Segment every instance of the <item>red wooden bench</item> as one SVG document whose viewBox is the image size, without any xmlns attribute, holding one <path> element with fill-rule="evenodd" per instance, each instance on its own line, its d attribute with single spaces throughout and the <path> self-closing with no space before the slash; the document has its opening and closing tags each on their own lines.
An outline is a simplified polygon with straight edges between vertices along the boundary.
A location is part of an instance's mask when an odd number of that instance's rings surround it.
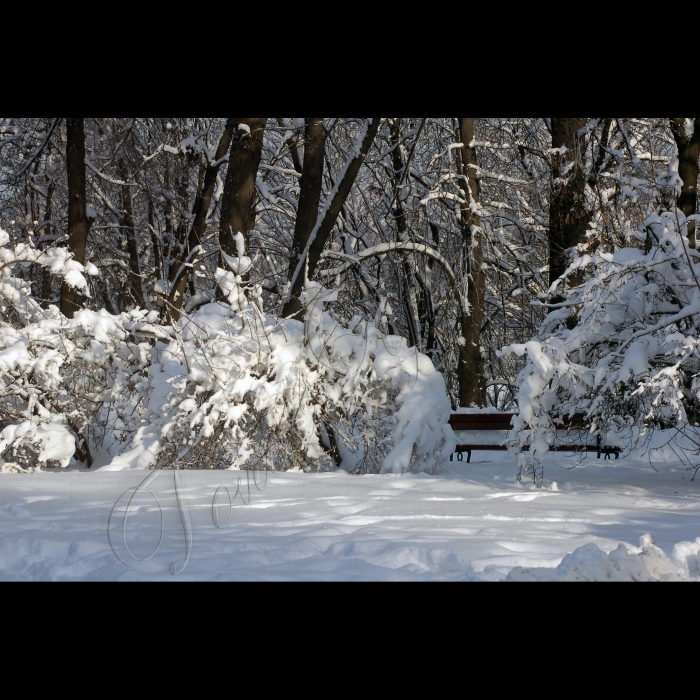
<svg viewBox="0 0 700 700">
<path fill-rule="evenodd" d="M 465 452 L 468 456 L 467 463 L 471 463 L 472 451 L 507 451 L 507 447 L 502 444 L 506 433 L 511 430 L 511 421 L 515 414 L 500 413 L 496 414 L 481 413 L 471 414 L 456 413 L 451 416 L 450 425 L 457 434 L 458 439 L 466 437 L 463 433 L 469 433 L 468 442 L 458 445 L 456 453 L 458 461 L 463 461 Z M 591 438 L 584 416 L 577 415 L 572 419 L 565 419 L 557 427 L 566 432 L 569 439 L 577 437 L 571 431 L 580 430 L 579 440 L 564 445 L 560 444 L 549 447 L 552 452 L 595 452 L 600 460 L 602 456 L 611 460 L 613 453 L 618 460 L 621 452 L 618 447 L 604 446 L 602 439 L 599 435 L 594 446 L 585 437 Z M 504 436 L 499 444 L 497 432 Z M 453 454 L 451 461 L 455 460 Z M 529 451 L 529 446 L 524 448 Z"/>
</svg>

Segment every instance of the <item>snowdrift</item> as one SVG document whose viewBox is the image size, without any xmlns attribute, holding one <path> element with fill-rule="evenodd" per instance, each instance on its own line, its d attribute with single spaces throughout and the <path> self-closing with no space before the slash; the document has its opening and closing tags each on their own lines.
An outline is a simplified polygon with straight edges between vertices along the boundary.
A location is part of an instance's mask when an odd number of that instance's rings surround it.
<svg viewBox="0 0 700 700">
<path fill-rule="evenodd" d="M 520 567 L 513 570 L 506 580 L 513 582 L 680 582 L 700 579 L 700 538 L 693 543 L 686 542 L 677 545 L 670 556 L 654 544 L 652 536 L 648 535 L 641 538 L 639 548 L 629 549 L 622 544 L 608 555 L 596 545 L 592 544 L 580 548 L 564 559 L 560 566 L 555 569 L 534 568 L 530 569 Z"/>
</svg>

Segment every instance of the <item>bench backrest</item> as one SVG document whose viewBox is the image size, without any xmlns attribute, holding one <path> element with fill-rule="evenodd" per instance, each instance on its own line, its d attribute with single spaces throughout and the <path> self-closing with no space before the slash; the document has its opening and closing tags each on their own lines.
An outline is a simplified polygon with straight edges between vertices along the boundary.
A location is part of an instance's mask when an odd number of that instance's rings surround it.
<svg viewBox="0 0 700 700">
<path fill-rule="evenodd" d="M 517 414 L 510 413 L 492 414 L 481 413 L 479 414 L 458 414 L 452 414 L 450 421 L 450 426 L 456 431 L 510 431 L 512 418 Z M 585 415 L 581 414 L 577 414 L 571 419 L 565 418 L 557 422 L 557 427 L 564 429 L 574 428 L 579 429 L 588 428 Z"/>
</svg>

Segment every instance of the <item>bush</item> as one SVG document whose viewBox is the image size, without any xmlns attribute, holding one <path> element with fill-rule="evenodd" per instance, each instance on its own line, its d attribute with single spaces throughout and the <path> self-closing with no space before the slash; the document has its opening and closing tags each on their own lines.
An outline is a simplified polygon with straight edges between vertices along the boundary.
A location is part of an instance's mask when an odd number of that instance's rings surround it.
<svg viewBox="0 0 700 700">
<path fill-rule="evenodd" d="M 542 461 L 556 438 L 555 419 L 583 412 L 591 423 L 591 432 L 635 447 L 651 430 L 677 427 L 680 431 L 699 421 L 700 365 L 699 339 L 700 309 L 700 253 L 689 249 L 684 215 L 675 211 L 651 215 L 639 230 L 627 232 L 629 247 L 612 254 L 581 255 L 571 266 L 563 279 L 587 280 L 565 293 L 565 303 L 554 305 L 538 335 L 530 343 L 508 347 L 502 353 L 527 356 L 527 365 L 518 379 L 520 413 L 509 436 L 509 448 L 518 455 L 521 468 L 539 479 Z"/>
<path fill-rule="evenodd" d="M 95 458 L 109 470 L 167 468 L 228 469 L 328 469 L 340 467 L 354 473 L 392 473 L 431 471 L 455 449 L 455 439 L 449 426 L 450 406 L 443 379 L 427 357 L 408 347 L 404 339 L 385 334 L 387 318 L 381 315 L 371 323 L 356 317 L 346 328 L 335 321 L 325 307 L 336 297 L 316 284 L 308 284 L 304 298 L 307 311 L 304 322 L 271 318 L 262 311 L 260 290 L 244 289 L 243 280 L 252 263 L 241 250 L 238 258 L 228 259 L 230 271 L 219 270 L 216 278 L 225 300 L 207 305 L 170 327 L 157 325 L 157 314 L 139 310 L 118 316 L 83 309 L 70 321 L 55 308 L 43 309 L 31 298 L 29 286 L 11 272 L 25 264 L 44 265 L 87 294 L 86 270 L 61 248 L 43 253 L 27 246 L 8 249 L 9 236 L 0 234 L 3 277 L 0 292 L 0 449 L 5 469 L 27 470 L 46 465 L 68 466 L 74 459 L 90 465 Z"/>
</svg>

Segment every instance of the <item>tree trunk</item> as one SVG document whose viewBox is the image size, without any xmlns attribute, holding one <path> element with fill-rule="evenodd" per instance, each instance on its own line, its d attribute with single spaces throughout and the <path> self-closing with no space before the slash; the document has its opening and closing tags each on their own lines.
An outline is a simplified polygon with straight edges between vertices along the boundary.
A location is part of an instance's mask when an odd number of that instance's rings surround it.
<svg viewBox="0 0 700 700">
<path fill-rule="evenodd" d="M 361 167 L 373 144 L 381 126 L 381 118 L 370 118 L 363 140 L 358 151 L 353 154 L 341 181 L 336 184 L 335 194 L 318 228 L 316 236 L 312 236 L 311 245 L 309 250 L 308 267 L 309 278 L 313 277 L 326 245 L 360 172 Z"/>
<path fill-rule="evenodd" d="M 175 261 L 177 269 L 172 277 L 171 289 L 166 305 L 166 319 L 168 323 L 176 322 L 180 318 L 190 274 L 201 252 L 200 248 L 206 229 L 207 218 L 215 189 L 218 173 L 224 162 L 232 142 L 235 130 L 239 122 L 237 118 L 229 118 L 217 149 L 214 161 L 206 168 L 201 187 L 192 210 L 193 220 L 186 243 L 180 255 L 176 256 Z"/>
<path fill-rule="evenodd" d="M 477 176 L 478 163 L 475 149 L 472 145 L 475 139 L 475 118 L 459 118 L 460 137 L 463 145 L 460 150 L 462 170 L 462 187 L 465 203 L 461 208 L 461 225 L 467 264 L 468 283 L 467 308 L 462 310 L 462 336 L 465 342 L 460 347 L 460 362 L 458 370 L 460 406 L 468 408 L 473 406 L 485 408 L 487 404 L 486 385 L 484 373 L 484 362 L 481 347 L 481 331 L 485 316 L 485 291 L 486 283 L 483 265 L 483 246 L 481 224 L 478 208 L 480 201 L 479 183 Z"/>
<path fill-rule="evenodd" d="M 570 264 L 567 251 L 584 241 L 590 218 L 585 206 L 585 195 L 586 181 L 582 163 L 579 132 L 588 124 L 587 118 L 552 118 L 552 147 L 561 151 L 553 155 L 552 175 L 553 189 L 550 207 L 550 229 L 549 233 L 550 255 L 550 286 L 562 277 Z"/>
<path fill-rule="evenodd" d="M 235 118 L 236 127 L 234 131 L 228 170 L 222 199 L 221 212 L 220 244 L 223 252 L 231 256 L 237 256 L 235 237 L 238 233 L 243 233 L 248 247 L 248 235 L 255 227 L 256 182 L 261 160 L 265 128 L 268 118 Z"/>
<path fill-rule="evenodd" d="M 288 146 L 289 144 L 290 153 L 295 170 L 301 175 L 303 172 L 302 160 L 299 154 L 299 150 L 295 141 L 296 136 L 293 132 L 287 139 Z M 286 123 L 284 118 L 276 118 L 279 126 L 282 128 L 290 128 Z"/>
<path fill-rule="evenodd" d="M 686 129 L 687 118 L 671 118 L 671 127 L 678 148 L 679 160 L 679 174 L 684 183 L 678 202 L 678 207 L 682 210 L 686 217 L 697 215 L 698 197 L 697 191 L 700 166 L 700 118 L 694 118 L 693 134 L 689 134 Z M 692 220 L 688 225 L 688 237 L 692 248 L 696 248 L 696 223 Z"/>
<path fill-rule="evenodd" d="M 153 249 L 155 262 L 155 270 L 156 280 L 160 281 L 167 277 L 163 263 L 162 240 L 155 227 L 155 220 L 153 212 L 153 203 L 149 196 L 148 203 L 148 216 L 149 228 L 151 239 L 151 244 Z"/>
<path fill-rule="evenodd" d="M 425 285 L 422 284 L 425 300 L 425 316 L 427 323 L 427 327 L 426 354 L 434 361 L 434 351 L 437 350 L 437 333 L 433 284 L 433 274 L 434 262 L 431 258 L 426 261 L 426 268 Z M 430 225 L 433 241 L 433 245 L 436 250 L 440 250 L 440 236 L 439 231 L 436 225 L 431 223 Z"/>
<path fill-rule="evenodd" d="M 403 242 L 407 239 L 408 227 L 407 220 L 401 197 L 401 181 L 404 175 L 405 166 L 400 147 L 401 138 L 400 127 L 400 119 L 395 119 L 390 122 L 390 138 L 392 146 L 393 178 L 395 208 L 392 213 L 396 221 L 397 231 L 397 242 Z M 409 347 L 420 347 L 420 336 L 415 297 L 414 282 L 415 275 L 410 260 L 407 256 L 401 255 L 401 278 L 399 282 L 401 289 L 401 295 L 404 306 L 409 338 Z"/>
<path fill-rule="evenodd" d="M 87 216 L 86 171 L 85 161 L 86 157 L 84 118 L 67 118 L 67 166 L 69 203 L 68 208 L 68 247 L 77 262 L 84 265 L 86 261 L 87 240 L 90 228 L 90 222 Z M 61 291 L 61 311 L 68 318 L 73 318 L 76 312 L 82 308 L 85 300 L 82 294 L 70 287 L 64 281 Z"/>
<path fill-rule="evenodd" d="M 323 118 L 306 118 L 304 157 L 300 182 L 300 193 L 288 274 L 288 282 L 290 282 L 301 260 L 310 237 L 318 220 L 323 181 L 327 136 Z M 283 317 L 297 317 L 302 308 L 299 295 L 303 289 L 303 279 L 301 286 L 297 284 L 283 310 Z"/>
<path fill-rule="evenodd" d="M 53 277 L 50 269 L 44 266 L 42 276 L 42 307 L 47 308 L 55 301 L 53 298 Z M 47 225 L 45 229 L 45 235 L 50 236 L 54 230 L 52 226 L 47 223 L 52 220 L 53 214 L 53 199 L 56 187 L 53 179 L 48 188 L 46 200 L 46 207 L 44 217 L 44 223 Z M 51 243 L 47 243 L 46 248 L 50 247 Z"/>
<path fill-rule="evenodd" d="M 363 163 L 375 139 L 381 124 L 381 118 L 369 118 L 365 126 L 361 141 L 358 146 L 350 156 L 340 180 L 336 184 L 334 189 L 329 198 L 328 206 L 324 208 L 324 213 L 317 223 L 306 244 L 305 249 L 295 269 L 290 271 L 291 289 L 290 299 L 299 298 L 304 287 L 305 281 L 304 266 L 308 264 L 308 279 L 312 278 L 340 214 L 355 183 Z"/>
<path fill-rule="evenodd" d="M 125 183 L 122 187 L 122 206 L 123 212 L 120 224 L 126 236 L 130 267 L 129 283 L 129 292 L 138 308 L 146 309 L 146 305 L 140 266 L 140 257 L 135 225 L 131 187 Z M 120 164 L 120 175 L 123 182 L 127 183 L 129 175 L 126 165 L 123 160 Z"/>
</svg>

